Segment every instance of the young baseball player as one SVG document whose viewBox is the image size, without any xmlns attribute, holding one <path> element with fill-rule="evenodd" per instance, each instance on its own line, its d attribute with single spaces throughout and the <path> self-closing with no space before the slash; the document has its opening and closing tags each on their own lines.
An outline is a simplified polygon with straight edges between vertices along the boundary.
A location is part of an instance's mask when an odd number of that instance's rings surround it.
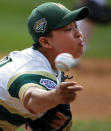
<svg viewBox="0 0 111 131">
<path fill-rule="evenodd" d="M 62 5 L 57 3 L 49 2 L 41 5 L 35 8 L 30 15 L 28 19 L 28 28 L 31 35 L 34 41 L 34 45 L 30 48 L 20 51 L 15 51 L 10 53 L 9 56 L 4 57 L 0 62 L 0 131 L 15 131 L 17 128 L 27 122 L 32 131 L 43 131 L 58 130 L 62 131 L 62 130 L 66 131 L 70 130 L 71 122 L 71 114 L 70 109 L 68 104 L 73 101 L 74 101 L 76 96 L 76 92 L 81 90 L 82 86 L 79 85 L 75 82 L 61 82 L 61 71 L 56 72 L 54 61 L 57 55 L 64 52 L 69 53 L 75 58 L 79 58 L 82 54 L 83 43 L 82 40 L 82 36 L 81 32 L 77 29 L 76 21 L 85 18 L 88 14 L 88 8 L 84 7 L 77 10 L 71 11 Z"/>
</svg>

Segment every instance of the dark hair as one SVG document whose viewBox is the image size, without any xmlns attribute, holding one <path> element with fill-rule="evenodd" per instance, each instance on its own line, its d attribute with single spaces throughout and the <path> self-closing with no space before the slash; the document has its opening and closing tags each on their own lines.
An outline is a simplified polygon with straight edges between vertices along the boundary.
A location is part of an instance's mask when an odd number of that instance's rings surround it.
<svg viewBox="0 0 111 131">
<path fill-rule="evenodd" d="M 32 46 L 34 50 L 35 50 L 42 47 L 40 43 L 34 43 Z"/>
</svg>

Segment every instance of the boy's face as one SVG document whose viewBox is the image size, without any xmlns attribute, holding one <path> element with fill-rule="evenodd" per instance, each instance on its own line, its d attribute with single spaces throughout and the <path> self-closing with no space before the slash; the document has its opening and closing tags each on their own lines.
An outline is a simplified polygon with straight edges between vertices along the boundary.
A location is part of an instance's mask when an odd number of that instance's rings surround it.
<svg viewBox="0 0 111 131">
<path fill-rule="evenodd" d="M 76 23 L 77 22 L 72 22 L 72 23 L 62 28 L 58 29 L 52 31 L 52 35 L 54 35 L 49 39 L 49 43 L 51 43 L 52 48 L 58 53 L 56 54 L 63 53 L 68 53 L 72 54 L 74 58 L 78 58 L 82 55 L 83 45 L 83 41 L 82 34 L 78 29 Z"/>
</svg>

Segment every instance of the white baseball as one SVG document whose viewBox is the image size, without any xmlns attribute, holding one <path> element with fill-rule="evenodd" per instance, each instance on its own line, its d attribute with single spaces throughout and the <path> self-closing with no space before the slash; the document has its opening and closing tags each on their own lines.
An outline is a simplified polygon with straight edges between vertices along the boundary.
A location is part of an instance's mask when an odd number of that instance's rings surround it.
<svg viewBox="0 0 111 131">
<path fill-rule="evenodd" d="M 66 53 L 62 53 L 58 55 L 55 60 L 55 65 L 56 69 L 60 70 L 61 71 L 67 71 L 71 69 L 75 64 L 75 60 L 71 54 Z"/>
</svg>

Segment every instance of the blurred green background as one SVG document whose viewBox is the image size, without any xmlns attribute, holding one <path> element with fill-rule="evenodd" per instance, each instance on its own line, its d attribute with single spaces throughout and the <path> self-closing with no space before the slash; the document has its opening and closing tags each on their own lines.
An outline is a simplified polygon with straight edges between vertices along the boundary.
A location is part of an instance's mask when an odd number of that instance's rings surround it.
<svg viewBox="0 0 111 131">
<path fill-rule="evenodd" d="M 8 52 L 15 50 L 21 50 L 23 49 L 31 46 L 33 42 L 32 39 L 29 34 L 27 28 L 27 20 L 29 15 L 34 7 L 42 3 L 50 1 L 55 2 L 59 2 L 71 9 L 71 8 L 74 4 L 78 2 L 78 0 L 0 0 L 0 54 L 8 54 Z M 93 35 L 92 35 L 88 49 L 84 55 L 85 58 L 102 58 L 106 59 L 111 58 L 111 35 L 110 37 L 111 31 L 111 25 L 106 26 L 96 25 L 94 29 Z M 75 121 L 75 127 L 71 130 L 78 131 L 110 131 L 111 129 L 111 121 L 99 121 L 101 120 L 96 121 L 92 120 L 94 121 Z M 110 0 L 108 2 L 111 6 L 111 0 Z M 22 129 L 18 129 L 18 131 L 22 131 Z"/>
<path fill-rule="evenodd" d="M 33 8 L 38 5 L 42 3 L 47 2 L 47 0 L 9 0 L 11 1 L 5 0 L 0 0 L 0 53 L 5 53 L 9 52 L 13 50 L 20 50 L 24 48 L 26 48 L 32 45 L 33 42 L 32 39 L 29 34 L 27 28 L 27 20 L 30 13 Z M 96 26 L 94 29 L 93 35 L 90 41 L 90 43 L 88 47 L 89 48 L 86 53 L 85 56 L 86 57 L 110 58 L 111 56 L 111 39 L 110 35 L 111 31 L 111 26 L 104 26 L 96 25 Z M 74 4 L 78 2 L 80 0 L 50 0 L 48 1 L 59 2 L 65 5 L 69 8 L 71 8 Z M 111 1 L 109 0 L 109 4 L 111 4 Z"/>
</svg>

